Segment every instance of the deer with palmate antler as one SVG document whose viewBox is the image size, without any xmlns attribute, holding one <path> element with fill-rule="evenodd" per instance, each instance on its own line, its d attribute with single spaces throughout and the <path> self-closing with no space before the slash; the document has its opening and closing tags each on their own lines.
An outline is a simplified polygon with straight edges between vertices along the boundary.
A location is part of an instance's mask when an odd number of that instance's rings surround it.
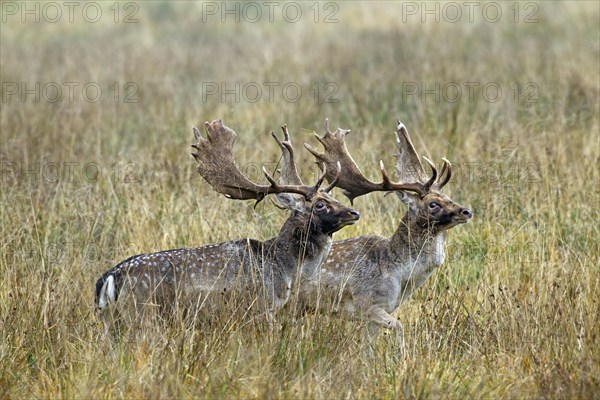
<svg viewBox="0 0 600 400">
<path fill-rule="evenodd" d="M 118 264 L 103 274 L 96 283 L 96 303 L 107 332 L 110 321 L 109 317 L 138 317 L 147 310 L 159 309 L 159 315 L 168 317 L 176 314 L 179 309 L 210 310 L 223 307 L 228 300 L 242 299 L 246 312 L 251 308 L 267 315 L 280 308 L 288 301 L 293 281 L 300 270 L 303 277 L 310 277 L 323 263 L 331 247 L 333 233 L 359 220 L 359 213 L 352 208 L 342 205 L 328 194 L 342 174 L 336 163 L 330 172 L 330 166 L 323 167 L 324 172 L 314 186 L 303 185 L 293 164 L 293 152 L 286 126 L 283 127 L 285 137 L 283 142 L 273 135 L 284 154 L 283 176 L 295 183 L 287 185 L 279 184 L 263 169 L 269 185 L 254 184 L 242 174 L 234 162 L 233 149 L 237 134 L 218 120 L 206 122 L 207 139 L 203 138 L 197 128 L 193 129 L 198 142 L 193 146 L 197 151 L 192 154 L 198 163 L 198 172 L 213 189 L 231 199 L 260 201 L 269 194 L 276 194 L 279 206 L 290 210 L 291 214 L 276 237 L 265 241 L 243 239 L 195 248 L 177 249 L 134 256 Z M 335 176 L 327 187 L 319 189 L 328 171 Z"/>
<path fill-rule="evenodd" d="M 324 137 L 316 136 L 324 147 L 324 153 L 320 153 L 308 144 L 304 145 L 323 166 L 328 181 L 336 178 L 328 169 L 339 162 L 345 173 L 337 180 L 337 185 L 352 202 L 354 198 L 376 191 L 394 192 L 409 208 L 391 237 L 365 236 L 334 242 L 329 256 L 318 275 L 303 285 L 300 300 L 309 307 L 327 308 L 331 310 L 362 315 L 370 320 L 369 332 L 371 340 L 375 338 L 380 327 L 396 330 L 398 341 L 402 345 L 403 332 L 401 323 L 391 314 L 443 263 L 445 255 L 444 244 L 448 230 L 469 220 L 472 216 L 472 211 L 456 203 L 440 191 L 453 175 L 450 162 L 444 158 L 443 168 L 439 176 L 434 164 L 424 156 L 433 173 L 429 178 L 425 172 L 404 125 L 399 120 L 396 131 L 397 155 L 396 170 L 400 178 L 400 183 L 392 183 L 381 161 L 382 183 L 374 183 L 364 176 L 350 155 L 345 142 L 345 136 L 351 131 L 338 128 L 335 132 L 330 132 L 327 123 Z"/>
</svg>

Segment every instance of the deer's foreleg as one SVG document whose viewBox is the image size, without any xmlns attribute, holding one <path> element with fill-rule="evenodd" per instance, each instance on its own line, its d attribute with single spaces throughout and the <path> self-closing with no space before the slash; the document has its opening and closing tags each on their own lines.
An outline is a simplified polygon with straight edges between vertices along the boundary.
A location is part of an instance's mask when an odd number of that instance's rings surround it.
<svg viewBox="0 0 600 400">
<path fill-rule="evenodd" d="M 378 325 L 386 328 L 395 330 L 402 329 L 402 324 L 394 317 L 387 312 L 381 307 L 376 305 L 372 305 L 367 311 L 367 315 L 370 321 Z"/>
<path fill-rule="evenodd" d="M 404 345 L 404 330 L 402 325 L 399 320 L 398 320 L 378 305 L 373 305 L 367 310 L 367 315 L 371 323 L 369 329 L 369 338 L 372 342 L 376 337 L 381 326 L 392 330 L 396 333 L 396 340 L 401 352 Z"/>
</svg>

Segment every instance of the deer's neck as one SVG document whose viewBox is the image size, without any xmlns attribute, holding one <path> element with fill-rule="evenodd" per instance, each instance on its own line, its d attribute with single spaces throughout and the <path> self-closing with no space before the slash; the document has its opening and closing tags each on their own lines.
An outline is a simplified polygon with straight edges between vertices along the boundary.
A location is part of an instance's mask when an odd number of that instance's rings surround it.
<svg viewBox="0 0 600 400">
<path fill-rule="evenodd" d="M 300 267 L 303 278 L 308 278 L 312 276 L 324 262 L 331 248 L 332 242 L 332 238 L 330 234 L 324 234 L 314 222 L 308 221 L 306 217 L 300 214 L 294 213 L 284 224 L 279 234 L 274 240 L 276 255 L 281 264 L 285 266 L 286 271 L 290 273 L 297 273 Z"/>
<path fill-rule="evenodd" d="M 408 212 L 401 221 L 393 236 L 390 238 L 389 247 L 390 256 L 398 262 L 405 262 L 410 259 L 414 264 L 418 264 L 421 268 L 432 271 L 443 263 L 445 255 L 444 246 L 446 235 L 445 231 L 438 231 L 416 219 Z"/>
</svg>

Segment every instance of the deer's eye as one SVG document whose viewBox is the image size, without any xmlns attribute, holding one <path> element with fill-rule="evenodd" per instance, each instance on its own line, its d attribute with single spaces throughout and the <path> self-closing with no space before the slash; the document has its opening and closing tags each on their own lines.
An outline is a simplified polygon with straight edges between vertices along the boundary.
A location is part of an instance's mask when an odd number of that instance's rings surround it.
<svg viewBox="0 0 600 400">
<path fill-rule="evenodd" d="M 315 205 L 315 208 L 318 210 L 324 209 L 325 205 L 322 201 L 318 201 Z"/>
<path fill-rule="evenodd" d="M 429 209 L 432 210 L 436 210 L 440 208 L 440 205 L 438 203 L 434 202 L 430 202 L 429 205 Z"/>
</svg>

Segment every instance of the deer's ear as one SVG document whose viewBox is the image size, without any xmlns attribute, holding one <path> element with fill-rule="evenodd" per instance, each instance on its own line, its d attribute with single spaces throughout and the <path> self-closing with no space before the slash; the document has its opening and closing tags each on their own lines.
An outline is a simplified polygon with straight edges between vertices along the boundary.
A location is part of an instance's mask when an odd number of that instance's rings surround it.
<svg viewBox="0 0 600 400">
<path fill-rule="evenodd" d="M 281 193 L 276 195 L 277 201 L 281 206 L 290 210 L 301 212 L 305 210 L 305 201 L 302 196 L 286 193 Z"/>
<path fill-rule="evenodd" d="M 409 207 L 411 208 L 415 206 L 417 202 L 418 196 L 418 195 L 412 193 L 407 191 L 396 191 L 395 193 L 401 201 Z"/>
</svg>

